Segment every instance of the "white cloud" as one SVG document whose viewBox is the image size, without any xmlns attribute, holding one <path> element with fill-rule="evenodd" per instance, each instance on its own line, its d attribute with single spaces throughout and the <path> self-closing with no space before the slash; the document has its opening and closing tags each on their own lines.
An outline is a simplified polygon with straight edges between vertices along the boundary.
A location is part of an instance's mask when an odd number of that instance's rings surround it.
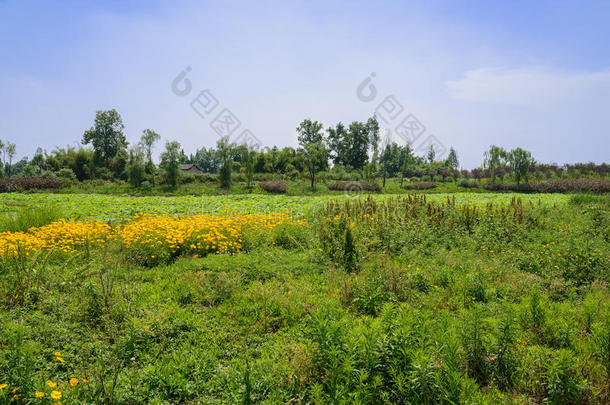
<svg viewBox="0 0 610 405">
<path fill-rule="evenodd" d="M 468 71 L 462 79 L 444 82 L 451 96 L 459 100 L 488 103 L 496 103 L 516 105 L 524 105 L 544 108 L 551 104 L 555 105 L 564 103 L 593 101 L 606 102 L 610 101 L 610 70 L 605 70 L 594 72 L 567 72 L 545 67 L 526 67 L 517 69 L 495 68 L 484 68 Z"/>
</svg>

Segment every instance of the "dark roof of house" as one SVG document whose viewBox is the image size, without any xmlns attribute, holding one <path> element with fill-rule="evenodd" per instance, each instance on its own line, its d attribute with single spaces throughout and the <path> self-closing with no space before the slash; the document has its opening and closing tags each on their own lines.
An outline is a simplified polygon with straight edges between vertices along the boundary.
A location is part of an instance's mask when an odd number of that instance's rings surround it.
<svg viewBox="0 0 610 405">
<path fill-rule="evenodd" d="M 197 165 L 193 164 L 182 164 L 179 166 L 180 170 L 189 170 L 193 168 L 198 169 L 196 170 L 202 171 Z"/>
</svg>

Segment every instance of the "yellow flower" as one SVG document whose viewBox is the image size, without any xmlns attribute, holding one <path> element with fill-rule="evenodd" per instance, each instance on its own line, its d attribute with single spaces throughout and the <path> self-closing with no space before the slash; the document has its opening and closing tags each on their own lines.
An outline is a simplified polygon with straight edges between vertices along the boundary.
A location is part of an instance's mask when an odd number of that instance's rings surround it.
<svg viewBox="0 0 610 405">
<path fill-rule="evenodd" d="M 61 357 L 61 352 L 57 351 L 55 353 L 54 351 L 54 356 L 59 357 Z"/>
<path fill-rule="evenodd" d="M 75 387 L 79 382 L 79 380 L 78 379 L 73 377 L 73 378 L 70 379 L 69 382 L 72 387 Z"/>
<path fill-rule="evenodd" d="M 1 390 L 7 387 L 9 385 L 5 383 L 1 384 L 0 385 L 0 390 Z"/>
<path fill-rule="evenodd" d="M 61 402 L 58 401 L 53 404 L 54 405 L 61 405 Z"/>
<path fill-rule="evenodd" d="M 52 381 L 50 379 L 47 383 L 48 387 L 53 388 L 55 388 L 57 385 L 58 384 Z"/>
<path fill-rule="evenodd" d="M 62 363 L 63 363 L 65 362 L 63 358 L 61 357 L 56 357 L 56 360 Z"/>
<path fill-rule="evenodd" d="M 43 392 L 36 392 L 35 395 L 36 398 L 40 398 L 44 397 L 45 393 Z"/>
<path fill-rule="evenodd" d="M 58 391 L 55 390 L 51 392 L 51 397 L 56 400 L 57 400 L 61 399 L 62 394 L 60 393 L 62 392 Z"/>
<path fill-rule="evenodd" d="M 15 393 L 20 390 L 20 387 L 16 387 L 12 389 L 11 392 L 11 393 Z"/>
</svg>

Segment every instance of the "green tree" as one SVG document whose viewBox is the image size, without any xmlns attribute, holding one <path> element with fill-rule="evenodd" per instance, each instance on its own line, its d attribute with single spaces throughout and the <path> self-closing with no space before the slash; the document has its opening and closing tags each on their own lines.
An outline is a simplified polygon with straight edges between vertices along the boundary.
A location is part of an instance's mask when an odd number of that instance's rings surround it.
<svg viewBox="0 0 610 405">
<path fill-rule="evenodd" d="M 372 152 L 372 157 L 371 162 L 375 167 L 377 164 L 378 155 L 378 151 L 380 140 L 380 135 L 379 133 L 380 129 L 378 121 L 375 115 L 367 120 L 367 122 L 365 125 L 368 136 L 369 141 L 369 145 Z"/>
<path fill-rule="evenodd" d="M 502 148 L 493 144 L 488 151 L 484 155 L 484 167 L 489 170 L 492 183 L 495 183 L 497 174 L 497 170 L 505 164 L 506 151 Z"/>
<path fill-rule="evenodd" d="M 456 150 L 452 147 L 451 147 L 448 155 L 445 162 L 447 166 L 453 169 L 457 169 L 459 166 L 459 162 Z"/>
<path fill-rule="evenodd" d="M 79 181 L 87 180 L 91 178 L 91 171 L 93 163 L 93 154 L 89 149 L 80 148 L 75 154 L 73 163 L 69 166 L 73 171 Z"/>
<path fill-rule="evenodd" d="M 161 139 L 160 135 L 154 131 L 149 129 L 144 129 L 139 142 L 146 154 L 145 171 L 151 178 L 153 187 L 155 184 L 155 176 L 156 168 L 152 159 L 152 148 L 155 146 L 153 145 Z"/>
<path fill-rule="evenodd" d="M 217 143 L 217 155 L 221 166 L 219 170 L 219 174 L 220 186 L 225 189 L 230 189 L 232 184 L 232 171 L 234 156 L 234 145 L 228 142 L 228 138 L 222 137 Z"/>
<path fill-rule="evenodd" d="M 369 137 L 369 129 L 365 123 L 354 121 L 349 125 L 348 151 L 348 155 L 346 164 L 357 170 L 362 170 L 368 161 L 368 149 L 371 144 L 371 141 Z"/>
<path fill-rule="evenodd" d="M 535 161 L 532 156 L 530 152 L 527 151 L 520 148 L 517 148 L 512 150 L 506 154 L 506 158 L 514 174 L 517 185 L 525 178 L 530 168 L 535 165 Z"/>
<path fill-rule="evenodd" d="M 144 180 L 145 176 L 145 172 L 144 159 L 142 151 L 140 148 L 136 147 L 131 149 L 129 153 L 129 158 L 127 168 L 127 174 L 129 183 L 134 187 L 139 187 Z"/>
<path fill-rule="evenodd" d="M 430 144 L 429 148 L 427 152 L 426 158 L 429 164 L 431 164 L 435 161 L 436 155 L 436 151 L 434 147 L 434 144 Z"/>
<path fill-rule="evenodd" d="M 120 150 L 126 151 L 127 143 L 125 136 L 123 133 L 124 127 L 121 117 L 115 109 L 105 111 L 97 111 L 93 127 L 83 133 L 82 144 L 92 144 L 94 151 L 94 164 L 97 166 L 110 166 L 112 159 L 116 157 Z"/>
<path fill-rule="evenodd" d="M 380 157 L 380 164 L 382 173 L 383 183 L 383 187 L 385 187 L 387 177 L 394 177 L 400 171 L 401 167 L 401 148 L 394 142 L 390 143 L 392 144 L 388 144 L 383 147 Z"/>
<path fill-rule="evenodd" d="M 311 188 L 315 190 L 315 178 L 318 172 L 327 168 L 328 162 L 328 150 L 326 146 L 324 137 L 322 133 L 322 125 L 316 121 L 312 122 L 310 119 L 306 119 L 297 127 L 298 139 L 300 147 L 299 151 L 303 157 L 305 165 L 311 184 Z"/>
<path fill-rule="evenodd" d="M 347 130 L 343 124 L 340 121 L 334 128 L 330 126 L 327 130 L 328 134 L 328 144 L 329 154 L 332 160 L 335 165 L 347 165 L 349 160 L 348 153 L 349 155 L 349 135 Z"/>
<path fill-rule="evenodd" d="M 12 161 L 16 153 L 16 146 L 14 143 L 8 142 L 6 146 L 5 145 L 5 150 L 8 155 L 9 161 L 8 159 L 7 166 L 7 173 L 9 177 L 12 175 Z"/>
<path fill-rule="evenodd" d="M 255 163 L 256 157 L 256 152 L 250 147 L 245 145 L 241 150 L 241 160 L 243 164 L 244 171 L 246 175 L 247 184 L 247 188 L 251 190 L 254 174 Z"/>
<path fill-rule="evenodd" d="M 3 177 L 4 173 L 4 161 L 1 156 L 4 152 L 5 148 L 5 146 L 1 139 L 0 142 L 0 177 Z"/>
<path fill-rule="evenodd" d="M 296 130 L 298 135 L 298 140 L 301 145 L 322 142 L 323 140 L 323 132 L 322 134 L 323 125 L 317 121 L 313 121 L 310 119 L 304 119 L 299 125 Z"/>
<path fill-rule="evenodd" d="M 328 162 L 328 152 L 324 142 L 316 142 L 316 143 L 303 144 L 300 150 L 304 158 L 305 164 L 311 184 L 312 190 L 315 190 L 315 180 L 317 173 L 327 168 Z"/>
<path fill-rule="evenodd" d="M 413 176 L 417 165 L 417 161 L 412 148 L 409 144 L 407 144 L 401 148 L 400 164 L 401 180 L 401 187 L 403 182 L 404 177 L 408 177 Z"/>
<path fill-rule="evenodd" d="M 161 166 L 164 170 L 166 178 L 167 183 L 176 187 L 180 173 L 179 170 L 180 148 L 180 143 L 176 141 L 169 142 L 169 140 L 166 144 L 166 149 L 161 155 Z"/>
</svg>

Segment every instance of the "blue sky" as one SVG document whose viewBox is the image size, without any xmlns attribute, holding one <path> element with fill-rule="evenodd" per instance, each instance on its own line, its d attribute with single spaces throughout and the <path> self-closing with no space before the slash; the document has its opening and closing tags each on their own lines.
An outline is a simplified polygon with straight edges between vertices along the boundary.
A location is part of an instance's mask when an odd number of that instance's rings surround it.
<svg viewBox="0 0 610 405">
<path fill-rule="evenodd" d="M 321 1 L 233 2 L 109 1 L 105 2 L 0 0 L 0 139 L 16 142 L 19 155 L 32 155 L 38 145 L 48 150 L 79 142 L 84 131 L 91 126 L 96 110 L 115 108 L 123 115 L 128 141 L 137 141 L 143 129 L 152 128 L 166 140 L 178 140 L 188 153 L 197 147 L 214 145 L 219 136 L 209 125 L 217 112 L 227 107 L 242 123 L 236 133 L 247 128 L 265 145 L 296 146 L 295 127 L 305 117 L 322 121 L 326 126 L 368 118 L 389 95 L 403 106 L 401 115 L 383 126 L 392 140 L 405 141 L 393 131 L 403 116 L 413 114 L 426 130 L 413 146 L 417 147 L 431 135 L 445 146 L 457 148 L 463 168 L 480 165 L 483 153 L 492 143 L 511 148 L 521 145 L 542 162 L 610 161 L 610 85 L 610 1 L 510 1 L 344 2 Z M 190 101 L 206 88 L 220 103 L 210 116 L 200 117 L 190 106 Z M 182 98 L 171 91 L 172 80 L 188 66 L 192 92 Z M 358 99 L 356 89 L 373 71 L 377 98 L 367 102 Z"/>
</svg>

